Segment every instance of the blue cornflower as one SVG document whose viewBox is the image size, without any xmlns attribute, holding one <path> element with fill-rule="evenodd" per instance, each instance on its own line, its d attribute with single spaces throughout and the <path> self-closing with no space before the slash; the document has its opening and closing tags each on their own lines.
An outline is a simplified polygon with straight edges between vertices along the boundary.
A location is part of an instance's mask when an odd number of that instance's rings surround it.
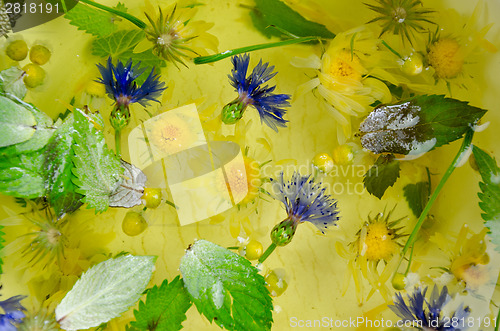
<svg viewBox="0 0 500 331">
<path fill-rule="evenodd" d="M 13 331 L 17 330 L 16 324 L 19 324 L 25 316 L 23 311 L 26 310 L 19 302 L 23 299 L 27 297 L 25 296 L 18 295 L 3 301 L 0 301 L 0 306 L 4 310 L 5 314 L 0 314 L 0 330 L 5 331 Z"/>
<path fill-rule="evenodd" d="M 154 73 L 154 67 L 151 71 L 149 75 L 142 85 L 138 87 L 136 80 L 146 69 L 139 69 L 140 62 L 133 67 L 130 59 L 125 66 L 119 59 L 115 67 L 110 56 L 107 62 L 107 66 L 97 65 L 102 77 L 97 81 L 105 85 L 107 94 L 115 100 L 115 107 L 110 118 L 111 123 L 114 129 L 118 131 L 128 125 L 130 118 L 129 105 L 132 103 L 138 103 L 145 107 L 151 101 L 159 102 L 157 99 L 166 88 L 165 83 L 158 80 L 160 76 Z"/>
<path fill-rule="evenodd" d="M 310 222 L 316 226 L 322 233 L 331 226 L 335 226 L 338 219 L 337 201 L 329 195 L 325 194 L 326 189 L 319 184 L 314 182 L 314 180 L 310 175 L 302 176 L 295 171 L 289 182 L 285 182 L 283 178 L 283 173 L 275 180 L 271 178 L 272 188 L 271 196 L 276 199 L 281 201 L 285 206 L 288 217 L 279 224 L 274 227 L 271 233 L 271 238 L 276 246 L 283 246 L 289 243 L 292 239 L 298 224 L 305 222 Z"/>
<path fill-rule="evenodd" d="M 278 72 L 273 72 L 275 66 L 270 66 L 267 62 L 263 64 L 261 59 L 248 78 L 247 75 L 250 57 L 247 53 L 245 55 L 232 57 L 233 68 L 229 77 L 231 85 L 235 88 L 238 93 L 238 97 L 230 103 L 225 106 L 222 111 L 222 121 L 226 124 L 233 124 L 241 119 L 246 108 L 251 105 L 258 110 L 261 121 L 277 132 L 279 127 L 286 127 L 286 121 L 283 117 L 287 111 L 282 108 L 290 106 L 289 100 L 291 95 L 283 94 L 274 94 L 275 86 L 262 85 L 275 76 Z"/>
<path fill-rule="evenodd" d="M 455 320 L 462 321 L 468 317 L 470 310 L 468 306 L 464 308 L 461 304 L 450 318 L 444 318 L 441 314 L 443 307 L 448 303 L 451 298 L 445 285 L 440 292 L 435 284 L 429 302 L 425 298 L 428 287 L 416 289 L 412 295 L 407 295 L 408 299 L 408 305 L 405 301 L 400 293 L 396 293 L 394 304 L 388 307 L 404 321 L 416 321 L 413 323 L 419 323 L 418 327 L 427 330 L 437 330 L 458 331 L 467 330 L 466 325 L 458 324 L 453 324 L 449 321 Z"/>
</svg>

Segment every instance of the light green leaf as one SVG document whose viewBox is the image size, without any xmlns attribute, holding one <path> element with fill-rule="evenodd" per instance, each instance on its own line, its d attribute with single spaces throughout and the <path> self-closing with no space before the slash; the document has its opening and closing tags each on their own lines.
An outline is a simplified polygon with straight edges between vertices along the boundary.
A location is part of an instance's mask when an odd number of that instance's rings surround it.
<svg viewBox="0 0 500 331">
<path fill-rule="evenodd" d="M 376 108 L 372 111 L 360 126 L 361 144 L 366 148 L 377 154 L 384 153 L 392 153 L 408 155 L 419 155 L 432 149 L 449 143 L 462 137 L 466 131 L 473 127 L 486 112 L 486 110 L 471 106 L 465 102 L 445 97 L 441 95 L 422 95 L 391 105 L 383 105 Z"/>
<path fill-rule="evenodd" d="M 44 159 L 43 174 L 45 179 L 46 195 L 49 203 L 53 208 L 58 217 L 62 215 L 77 210 L 81 205 L 81 200 L 83 196 L 76 192 L 76 186 L 72 181 L 73 175 L 72 171 L 73 167 L 72 156 L 74 153 L 72 148 L 74 124 L 73 113 L 70 113 L 63 124 L 56 130 L 48 143 L 44 153 Z"/>
<path fill-rule="evenodd" d="M 368 192 L 373 195 L 380 199 L 381 199 L 388 187 L 393 186 L 399 177 L 400 169 L 399 161 L 391 154 L 389 155 L 380 155 L 373 166 L 370 168 L 364 176 L 364 185 Z"/>
<path fill-rule="evenodd" d="M 273 305 L 263 277 L 259 274 L 257 269 L 246 259 L 224 248 L 205 240 L 199 240 L 189 247 L 181 261 L 180 269 L 186 287 L 199 312 L 205 315 L 210 322 L 215 320 L 216 324 L 229 330 L 270 330 L 273 321 L 272 316 Z"/>
<path fill-rule="evenodd" d="M 116 31 L 117 27 L 114 21 L 121 19 L 110 13 L 84 4 L 80 2 L 65 15 L 66 19 L 70 20 L 70 24 L 76 26 L 79 30 L 83 30 L 88 33 L 100 37 L 106 36 Z M 121 11 L 126 12 L 126 7 L 122 4 L 119 3 L 116 8 Z"/>
<path fill-rule="evenodd" d="M 20 99 L 24 98 L 27 92 L 27 89 L 23 81 L 24 71 L 17 67 L 11 67 L 0 72 L 0 91 L 6 94 L 10 94 L 15 96 Z"/>
<path fill-rule="evenodd" d="M 186 318 L 186 311 L 190 308 L 192 303 L 182 280 L 178 275 L 170 284 L 165 278 L 160 287 L 155 286 L 147 291 L 147 296 L 145 301 L 139 302 L 138 310 L 134 310 L 134 315 L 136 320 L 130 323 L 134 329 L 142 330 L 169 331 L 180 330 L 182 327 L 182 323 Z"/>
<path fill-rule="evenodd" d="M 44 178 L 41 173 L 43 168 L 43 160 L 42 151 L 32 152 L 33 153 L 22 154 L 10 157 L 0 157 L 0 192 L 4 194 L 16 197 L 31 199 L 40 197 L 45 194 L 45 189 Z"/>
<path fill-rule="evenodd" d="M 477 194 L 481 201 L 480 201 L 479 205 L 483 212 L 482 217 L 485 221 L 485 225 L 490 229 L 491 233 L 492 241 L 497 245 L 496 249 L 500 252 L 500 170 L 494 158 L 476 146 L 473 146 L 473 154 L 481 176 L 482 180 L 479 184 L 481 191 Z"/>
<path fill-rule="evenodd" d="M 0 147 L 3 147 L 20 143 L 29 139 L 35 134 L 35 126 L 37 123 L 35 117 L 31 112 L 15 102 L 3 96 L 0 96 Z"/>
<path fill-rule="evenodd" d="M 147 178 L 145 174 L 140 169 L 129 163 L 122 160 L 120 160 L 124 172 L 122 178 L 117 187 L 111 194 L 110 197 L 109 206 L 114 207 L 121 207 L 130 208 L 142 203 L 141 199 L 144 192 L 144 188 Z"/>
<path fill-rule="evenodd" d="M 156 258 L 152 256 L 137 256 L 128 255 L 104 261 L 92 267 L 84 273 L 62 300 L 55 310 L 56 318 L 61 327 L 66 330 L 72 330 L 85 329 L 97 326 L 118 316 L 125 311 L 137 301 L 145 289 L 151 278 Z"/>
<path fill-rule="evenodd" d="M 328 39 L 334 38 L 335 34 L 329 31 L 324 25 L 309 21 L 286 5 L 285 3 L 279 0 L 255 0 L 256 6 L 250 13 L 254 26 L 262 33 L 269 38 L 273 36 L 283 37 L 283 34 L 270 26 L 275 26 L 284 30 L 294 35 L 301 37 L 312 36 L 316 36 Z"/>
<path fill-rule="evenodd" d="M 77 109 L 74 113 L 74 129 L 73 138 L 76 144 L 73 144 L 74 155 L 71 156 L 74 164 L 73 172 L 75 176 L 72 181 L 78 186 L 77 192 L 85 195 L 83 201 L 87 203 L 89 208 L 96 208 L 96 213 L 107 210 L 110 200 L 110 195 L 116 190 L 122 177 L 123 169 L 120 164 L 119 159 L 107 146 L 102 132 L 96 130 L 93 123 L 89 121 L 82 111 Z"/>
</svg>

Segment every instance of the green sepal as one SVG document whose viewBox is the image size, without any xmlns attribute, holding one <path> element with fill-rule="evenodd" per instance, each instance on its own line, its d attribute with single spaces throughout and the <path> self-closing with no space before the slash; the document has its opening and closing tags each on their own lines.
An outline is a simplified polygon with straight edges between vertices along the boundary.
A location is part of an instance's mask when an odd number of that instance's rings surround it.
<svg viewBox="0 0 500 331">
<path fill-rule="evenodd" d="M 290 243 L 296 231 L 297 227 L 299 223 L 294 221 L 291 217 L 289 217 L 275 226 L 272 230 L 270 235 L 272 242 L 278 246 L 284 246 Z"/>
<path fill-rule="evenodd" d="M 223 107 L 221 114 L 221 118 L 223 123 L 230 125 L 230 124 L 234 124 L 240 120 L 243 116 L 245 109 L 246 111 L 247 105 L 242 102 L 237 98 L 228 104 Z"/>
</svg>

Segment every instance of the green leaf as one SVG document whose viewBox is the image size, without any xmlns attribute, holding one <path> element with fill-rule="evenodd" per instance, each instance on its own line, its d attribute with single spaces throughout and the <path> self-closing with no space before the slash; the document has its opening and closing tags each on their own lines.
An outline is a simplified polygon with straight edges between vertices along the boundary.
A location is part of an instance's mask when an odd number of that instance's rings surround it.
<svg viewBox="0 0 500 331">
<path fill-rule="evenodd" d="M 73 114 L 70 114 L 65 121 L 55 132 L 51 138 L 44 153 L 44 160 L 43 173 L 45 180 L 46 194 L 49 204 L 53 207 L 55 214 L 59 217 L 66 213 L 73 212 L 81 206 L 82 195 L 76 192 L 77 186 L 71 181 L 74 176 L 72 172 L 73 166 L 72 157 L 74 153 L 72 147 L 74 125 Z"/>
<path fill-rule="evenodd" d="M 0 147 L 4 147 L 20 143 L 29 139 L 34 135 L 36 130 L 35 127 L 37 123 L 35 117 L 31 112 L 15 102 L 3 96 L 0 96 Z"/>
<path fill-rule="evenodd" d="M 497 245 L 496 250 L 500 251 L 500 169 L 497 164 L 495 159 L 485 152 L 476 146 L 473 146 L 473 154 L 482 180 L 479 184 L 481 191 L 477 194 L 480 200 L 479 205 L 481 209 L 484 213 L 481 215 L 486 225 L 491 231 L 492 242 Z"/>
<path fill-rule="evenodd" d="M 130 323 L 133 328 L 140 330 L 150 330 L 163 331 L 180 330 L 182 327 L 182 323 L 186 318 L 186 311 L 190 308 L 192 303 L 182 280 L 178 275 L 170 284 L 165 278 L 160 287 L 155 286 L 147 291 L 147 296 L 145 301 L 139 302 L 138 310 L 134 310 L 134 315 L 136 320 Z"/>
<path fill-rule="evenodd" d="M 56 318 L 62 329 L 69 330 L 85 329 L 95 327 L 116 317 L 123 313 L 138 300 L 145 289 L 151 278 L 156 258 L 152 256 L 136 256 L 128 255 L 104 261 L 92 267 L 84 273 L 62 300 L 55 310 Z"/>
<path fill-rule="evenodd" d="M 389 155 L 380 155 L 373 166 L 370 168 L 364 176 L 364 185 L 368 192 L 373 195 L 380 199 L 381 199 L 388 187 L 393 186 L 396 181 L 399 177 L 400 169 L 399 161 L 395 157 L 395 156 L 391 154 Z"/>
<path fill-rule="evenodd" d="M 11 67 L 0 72 L 0 89 L 3 93 L 13 95 L 19 99 L 23 99 L 27 93 L 27 89 L 23 81 L 24 71 L 17 67 Z"/>
<path fill-rule="evenodd" d="M 5 233 L 2 231 L 1 231 L 4 227 L 0 225 L 0 253 L 5 246 L 4 245 L 5 241 L 4 237 Z M 2 266 L 3 264 L 3 259 L 1 254 L 0 257 L 0 274 L 3 274 Z"/>
<path fill-rule="evenodd" d="M 44 178 L 41 172 L 43 168 L 43 160 L 42 151 L 38 151 L 32 153 L 22 154 L 11 157 L 0 157 L 0 192 L 4 194 L 16 197 L 31 199 L 43 196 L 45 192 Z"/>
<path fill-rule="evenodd" d="M 55 130 L 52 119 L 47 115 L 39 110 L 34 106 L 19 99 L 15 102 L 4 97 L 0 96 L 0 114 L 4 106 L 10 107 L 7 116 L 26 116 L 25 121 L 32 123 L 31 117 L 33 117 L 36 123 L 28 129 L 33 131 L 29 139 L 14 144 L 10 143 L 7 147 L 0 148 L 0 155 L 11 156 L 23 153 L 28 153 L 42 149 L 47 143 Z M 8 134 L 9 130 L 5 131 L 2 131 L 1 138 Z M 16 137 L 18 133 L 14 133 L 10 136 Z M 29 116 L 27 112 L 32 113 Z"/>
<path fill-rule="evenodd" d="M 70 24 L 76 26 L 79 30 L 83 30 L 88 33 L 100 37 L 104 37 L 116 31 L 117 27 L 115 22 L 118 18 L 114 15 L 108 12 L 86 5 L 82 3 L 78 3 L 75 7 L 70 10 L 65 16 L 70 22 Z M 126 7 L 119 2 L 115 9 L 125 12 L 127 11 Z"/>
<path fill-rule="evenodd" d="M 309 21 L 281 1 L 277 0 L 255 0 L 256 6 L 250 13 L 251 18 L 254 25 L 259 31 L 269 38 L 273 36 L 283 37 L 285 35 L 276 29 L 268 26 L 275 26 L 292 34 L 301 37 L 312 36 L 316 36 L 328 39 L 332 39 L 336 36 L 327 29 L 324 25 Z"/>
<path fill-rule="evenodd" d="M 258 269 L 252 266 L 248 260 L 224 248 L 205 240 L 199 240 L 189 247 L 181 261 L 180 268 L 186 287 L 199 312 L 205 315 L 210 322 L 215 320 L 216 324 L 229 330 L 270 330 L 273 321 L 272 316 L 273 305 L 263 277 L 258 274 Z"/>
<path fill-rule="evenodd" d="M 74 155 L 72 155 L 72 160 L 74 164 L 73 172 L 75 176 L 72 181 L 79 187 L 76 191 L 84 195 L 83 201 L 88 204 L 88 208 L 95 208 L 96 212 L 102 212 L 108 209 L 111 194 L 115 191 L 121 180 L 121 176 L 123 172 L 119 159 L 113 152 L 108 149 L 102 132 L 96 130 L 93 123 L 89 121 L 82 111 L 77 109 L 74 114 L 74 129 L 73 138 L 76 144 L 73 144 Z"/>
<path fill-rule="evenodd" d="M 422 182 L 419 182 L 415 184 L 409 184 L 404 187 L 403 192 L 404 190 L 404 195 L 408 204 L 414 215 L 418 218 L 422 212 L 429 199 L 429 184 L 426 180 Z"/>
<path fill-rule="evenodd" d="M 121 160 L 121 165 L 124 171 L 122 178 L 116 189 L 111 193 L 110 197 L 109 206 L 114 207 L 121 207 L 130 208 L 142 203 L 141 199 L 144 192 L 144 188 L 147 178 L 145 174 L 140 169 L 129 163 Z"/>
<path fill-rule="evenodd" d="M 361 138 L 361 145 L 375 153 L 394 153 L 408 155 L 419 155 L 432 149 L 449 143 L 462 137 L 467 130 L 474 126 L 481 117 L 485 114 L 486 110 L 471 106 L 464 102 L 439 95 L 422 95 L 391 105 L 379 106 L 372 111 L 360 126 Z"/>
</svg>

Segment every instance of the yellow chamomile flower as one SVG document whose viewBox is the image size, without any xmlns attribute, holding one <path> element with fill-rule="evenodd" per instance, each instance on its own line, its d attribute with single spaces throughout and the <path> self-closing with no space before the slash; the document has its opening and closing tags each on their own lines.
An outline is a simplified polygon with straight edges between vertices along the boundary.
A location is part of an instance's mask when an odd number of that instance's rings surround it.
<svg viewBox="0 0 500 331">
<path fill-rule="evenodd" d="M 356 234 L 356 240 L 349 242 L 344 242 L 338 241 L 336 244 L 336 249 L 339 255 L 348 261 L 348 269 L 345 276 L 343 294 L 347 291 L 351 278 L 353 279 L 359 304 L 364 303 L 363 279 L 366 279 L 370 284 L 372 288 L 366 299 L 367 301 L 377 290 L 387 302 L 390 298 L 390 294 L 389 289 L 386 284 L 397 265 L 399 254 L 397 254 L 402 244 L 398 239 L 406 235 L 400 233 L 401 227 L 395 228 L 404 217 L 398 219 L 394 221 L 389 221 L 394 209 L 386 213 L 379 213 L 374 218 L 368 217 L 368 221 L 364 222 L 360 229 Z M 382 260 L 385 264 L 380 273 L 379 265 Z"/>
<path fill-rule="evenodd" d="M 391 76 L 384 70 L 386 51 L 381 48 L 380 42 L 367 27 L 363 26 L 336 35 L 327 47 L 321 58 L 316 55 L 312 55 L 307 58 L 293 58 L 292 63 L 295 67 L 315 69 L 318 76 L 298 87 L 296 95 L 302 95 L 312 90 L 316 90 L 317 97 L 321 100 L 321 105 L 337 120 L 337 138 L 340 144 L 345 143 L 352 135 L 351 117 L 362 117 L 371 109 L 370 105 L 378 100 L 384 103 L 391 102 L 391 95 L 389 89 L 380 79 L 391 80 Z"/>
<path fill-rule="evenodd" d="M 201 55 L 208 55 L 206 49 L 210 49 L 217 53 L 218 39 L 207 32 L 214 24 L 203 21 L 197 21 L 193 20 L 197 10 L 194 6 L 189 6 L 189 4 L 179 3 L 174 4 L 164 10 L 160 8 L 156 11 L 149 1 L 146 1 L 146 5 L 145 14 L 150 24 L 145 30 L 148 41 L 153 42 L 153 52 L 158 56 L 177 65 L 177 63 L 185 65 L 183 60 L 192 58 Z"/>
</svg>

